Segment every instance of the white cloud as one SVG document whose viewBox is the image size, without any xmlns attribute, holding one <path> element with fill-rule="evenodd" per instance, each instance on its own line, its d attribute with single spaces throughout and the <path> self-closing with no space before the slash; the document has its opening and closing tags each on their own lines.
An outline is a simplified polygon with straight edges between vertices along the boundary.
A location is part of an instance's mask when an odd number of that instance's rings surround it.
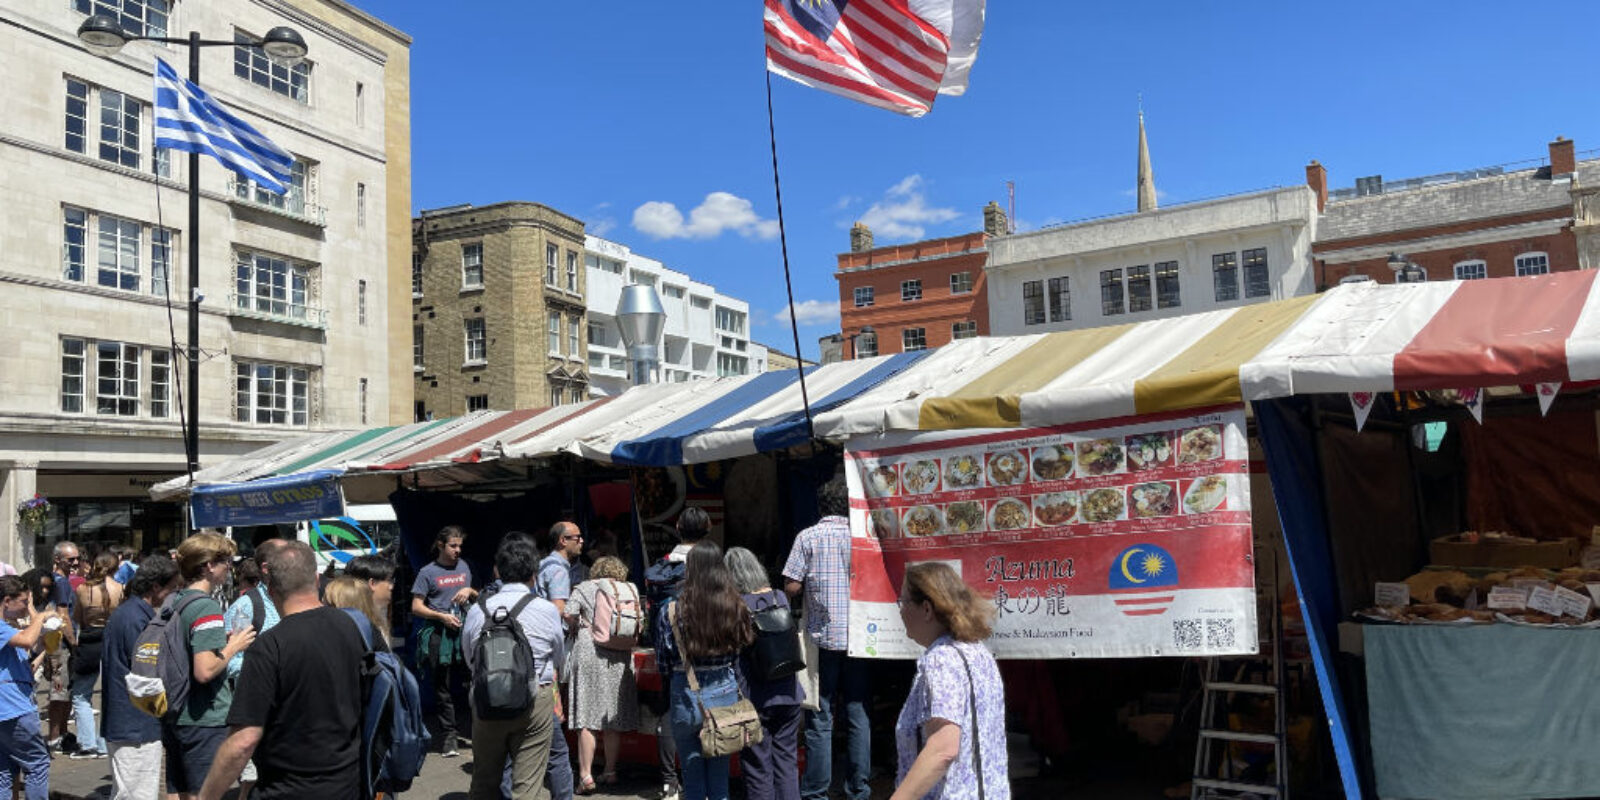
<svg viewBox="0 0 1600 800">
<path fill-rule="evenodd" d="M 851 195 L 843 195 L 836 202 L 833 209 L 835 211 L 843 211 L 860 202 L 862 198 Z"/>
<path fill-rule="evenodd" d="M 903 179 L 886 191 L 884 199 L 874 203 L 859 219 L 872 230 L 875 236 L 890 239 L 918 239 L 925 237 L 926 225 L 948 222 L 959 217 L 959 212 L 950 208 L 929 207 L 922 191 L 923 180 L 919 174 L 913 174 Z"/>
<path fill-rule="evenodd" d="M 831 301 L 817 300 L 805 300 L 795 304 L 795 317 L 800 325 L 829 324 L 837 325 L 839 320 L 839 303 L 836 299 Z M 790 320 L 789 308 L 785 307 L 773 316 L 776 321 L 787 324 Z"/>
<path fill-rule="evenodd" d="M 770 239 L 778 236 L 777 220 L 763 219 L 757 215 L 750 201 L 729 193 L 717 191 L 709 193 L 701 204 L 690 211 L 687 220 L 675 204 L 664 201 L 649 201 L 636 208 L 633 215 L 633 226 L 642 233 L 658 239 L 708 239 L 717 237 L 726 231 L 734 231 L 747 238 Z"/>
<path fill-rule="evenodd" d="M 618 226 L 615 219 L 608 217 L 604 217 L 587 224 L 585 229 L 587 234 L 599 237 L 604 237 Z"/>
</svg>

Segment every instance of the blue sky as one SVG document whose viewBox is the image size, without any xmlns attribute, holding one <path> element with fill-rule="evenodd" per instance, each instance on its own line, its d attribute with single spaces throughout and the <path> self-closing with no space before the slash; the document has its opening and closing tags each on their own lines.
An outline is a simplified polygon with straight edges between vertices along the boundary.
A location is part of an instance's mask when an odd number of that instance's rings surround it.
<svg viewBox="0 0 1600 800">
<path fill-rule="evenodd" d="M 788 248 L 805 354 L 815 356 L 817 337 L 838 329 L 834 269 L 854 220 L 868 221 L 879 245 L 979 230 L 984 203 L 1005 200 L 1005 181 L 1016 182 L 1018 230 L 1134 209 L 1136 110 L 1142 94 L 1159 196 L 1167 204 L 1301 182 L 1309 159 L 1323 162 L 1336 189 L 1372 173 L 1397 178 L 1540 158 L 1556 134 L 1575 139 L 1579 152 L 1600 148 L 1600 111 L 1586 82 L 1594 72 L 1600 3 L 1086 3 L 1051 0 L 998 0 L 989 3 L 984 37 L 966 95 L 940 98 L 931 114 L 914 120 L 775 78 L 773 92 Z M 590 230 L 750 302 L 754 339 L 790 352 L 769 147 L 760 2 L 654 3 L 641 0 L 540 3 L 356 0 L 358 5 L 412 35 L 413 203 L 417 209 L 508 200 L 538 201 L 583 220 Z"/>
</svg>

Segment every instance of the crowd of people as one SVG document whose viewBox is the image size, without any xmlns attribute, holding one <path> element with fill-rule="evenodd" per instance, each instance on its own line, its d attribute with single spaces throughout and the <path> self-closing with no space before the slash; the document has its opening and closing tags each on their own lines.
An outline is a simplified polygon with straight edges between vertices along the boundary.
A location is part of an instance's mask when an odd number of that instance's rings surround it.
<svg viewBox="0 0 1600 800">
<path fill-rule="evenodd" d="M 515 530 L 501 535 L 488 580 L 476 580 L 462 553 L 466 530 L 443 527 L 411 586 L 410 612 L 417 624 L 412 663 L 432 692 L 434 749 L 444 759 L 472 753 L 470 798 L 567 799 L 616 783 L 622 733 L 640 729 L 643 705 L 655 714 L 663 800 L 722 800 L 730 796 L 730 749 L 706 743 L 707 720 L 749 703 L 739 758 L 745 793 L 752 800 L 823 800 L 836 782 L 833 755 L 834 704 L 845 719 L 845 749 L 837 780 L 849 800 L 871 796 L 870 664 L 847 654 L 850 537 L 843 481 L 836 479 L 819 490 L 820 522 L 798 534 L 776 587 L 756 553 L 712 542 L 708 515 L 690 506 L 677 518 L 678 545 L 644 571 L 641 594 L 622 559 L 584 547 L 584 534 L 573 522 L 560 522 L 538 537 Z M 319 579 L 316 557 L 305 543 L 271 538 L 237 563 L 234 542 L 218 533 L 198 533 L 168 555 L 99 554 L 86 569 L 71 542 L 56 546 L 54 569 L 0 578 L 0 748 L 11 768 L 0 770 L 0 798 L 18 784 L 29 800 L 46 798 L 52 757 L 109 758 L 114 798 L 218 798 L 237 784 L 240 798 L 363 798 L 361 722 L 370 649 L 390 649 L 386 635 L 367 642 L 353 614 L 388 633 L 396 563 L 386 556 L 362 556 Z M 1008 799 L 1002 683 L 986 646 L 994 609 L 945 564 L 928 562 L 907 569 L 899 606 L 909 637 L 926 648 L 894 732 L 898 759 L 893 798 Z M 136 708 L 125 687 L 141 636 L 164 609 L 181 629 L 188 690 L 180 705 L 159 719 Z M 765 636 L 798 636 L 788 610 L 803 602 L 804 633 L 816 646 L 814 695 L 808 699 L 799 663 L 775 670 L 758 642 Z M 664 692 L 640 693 L 632 648 L 652 643 Z M 35 684 L 48 687 L 41 729 Z M 92 703 L 97 682 L 103 691 L 99 727 Z M 756 625 L 757 618 L 788 620 L 785 626 Z M 75 715 L 75 736 L 66 733 L 68 709 Z"/>
</svg>

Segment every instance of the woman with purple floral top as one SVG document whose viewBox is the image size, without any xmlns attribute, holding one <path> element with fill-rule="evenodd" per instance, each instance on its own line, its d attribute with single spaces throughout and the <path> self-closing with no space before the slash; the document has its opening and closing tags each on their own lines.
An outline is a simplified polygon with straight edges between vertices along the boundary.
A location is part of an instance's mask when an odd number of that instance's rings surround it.
<svg viewBox="0 0 1600 800">
<path fill-rule="evenodd" d="M 890 800 L 1010 800 L 1004 723 L 1004 688 L 993 656 L 982 642 L 991 635 L 994 606 L 971 590 L 948 564 L 930 562 L 908 566 L 899 602 L 900 614 L 909 638 L 926 648 L 896 727 L 898 762 L 896 789 Z"/>
</svg>

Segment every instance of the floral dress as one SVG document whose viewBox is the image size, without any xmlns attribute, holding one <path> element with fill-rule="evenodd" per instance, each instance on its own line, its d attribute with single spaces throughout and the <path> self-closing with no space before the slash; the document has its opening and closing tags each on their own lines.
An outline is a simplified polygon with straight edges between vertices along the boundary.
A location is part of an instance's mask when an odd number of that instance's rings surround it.
<svg viewBox="0 0 1600 800">
<path fill-rule="evenodd" d="M 590 626 L 594 617 L 601 581 L 591 580 L 579 584 L 568 599 L 567 611 L 578 618 L 576 637 L 567 666 L 569 693 L 567 711 L 569 729 L 631 731 L 639 727 L 637 689 L 630 652 L 596 647 L 591 636 Z"/>
<path fill-rule="evenodd" d="M 978 734 L 976 740 L 981 742 L 983 777 L 982 800 L 1009 800 L 1011 794 L 1008 780 L 1007 751 L 1004 717 L 1004 688 L 993 656 L 981 642 L 958 642 L 946 634 L 935 641 L 919 659 L 917 673 L 896 726 L 898 761 L 896 784 L 902 783 L 923 746 L 923 723 L 935 718 L 949 721 L 961 729 L 959 755 L 950 765 L 943 780 L 924 797 L 936 800 L 977 800 L 980 796 L 974 763 L 971 697 L 976 697 Z"/>
</svg>

